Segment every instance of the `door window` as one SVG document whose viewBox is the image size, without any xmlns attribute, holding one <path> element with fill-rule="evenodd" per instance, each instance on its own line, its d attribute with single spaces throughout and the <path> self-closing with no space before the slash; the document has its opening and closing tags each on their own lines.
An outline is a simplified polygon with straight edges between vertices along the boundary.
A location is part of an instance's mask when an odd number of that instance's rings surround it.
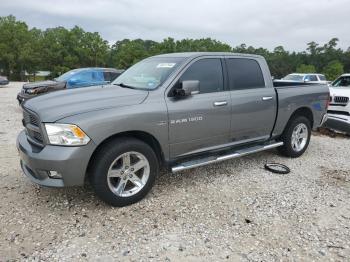
<svg viewBox="0 0 350 262">
<path fill-rule="evenodd" d="M 306 81 L 318 81 L 317 76 L 315 75 L 307 75 L 305 78 Z"/>
<path fill-rule="evenodd" d="M 226 60 L 228 72 L 230 89 L 233 90 L 251 89 L 256 88 L 264 88 L 265 86 L 264 78 L 260 67 L 257 61 L 252 59 L 242 58 L 230 58 Z"/>
<path fill-rule="evenodd" d="M 104 76 L 102 71 L 93 71 L 92 74 L 92 82 L 103 82 L 104 80 Z"/>
<path fill-rule="evenodd" d="M 206 59 L 202 59 L 193 63 L 183 74 L 180 79 L 180 82 L 187 80 L 198 80 L 200 83 L 200 93 L 205 93 L 218 92 L 223 91 L 224 87 L 223 86 L 223 74 L 221 60 L 218 58 L 210 58 Z"/>
<path fill-rule="evenodd" d="M 86 71 L 79 73 L 74 76 L 71 80 L 73 81 L 80 82 L 91 82 L 93 78 L 92 73 L 91 71 Z"/>
<path fill-rule="evenodd" d="M 117 76 L 121 75 L 120 74 L 116 72 L 105 71 L 103 74 L 104 74 L 104 80 L 107 81 L 111 82 L 115 80 Z"/>
</svg>

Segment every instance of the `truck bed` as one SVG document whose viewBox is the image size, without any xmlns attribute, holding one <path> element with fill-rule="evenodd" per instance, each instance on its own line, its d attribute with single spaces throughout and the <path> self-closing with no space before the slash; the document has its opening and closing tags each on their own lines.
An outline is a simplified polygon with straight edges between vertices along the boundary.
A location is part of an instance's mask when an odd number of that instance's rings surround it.
<svg viewBox="0 0 350 262">
<path fill-rule="evenodd" d="M 313 83 L 308 84 L 295 82 L 279 81 L 274 81 L 274 87 L 276 92 L 278 104 L 278 112 L 276 120 L 275 127 L 273 131 L 272 136 L 281 134 L 287 123 L 291 115 L 295 110 L 299 108 L 303 108 L 310 111 L 312 115 L 313 121 L 313 128 L 318 127 L 322 120 L 329 98 L 329 89 L 327 85 L 323 84 L 317 84 Z"/>
</svg>

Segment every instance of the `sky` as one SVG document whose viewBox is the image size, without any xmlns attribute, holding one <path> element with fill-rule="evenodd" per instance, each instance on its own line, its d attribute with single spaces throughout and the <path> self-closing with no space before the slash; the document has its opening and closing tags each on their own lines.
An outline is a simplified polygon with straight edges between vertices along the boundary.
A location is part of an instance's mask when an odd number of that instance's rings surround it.
<svg viewBox="0 0 350 262">
<path fill-rule="evenodd" d="M 209 37 L 236 46 L 242 43 L 256 47 L 263 47 L 271 50 L 275 47 L 281 45 L 291 51 L 300 51 L 306 49 L 306 43 L 314 41 L 320 44 L 324 44 L 334 37 L 339 38 L 339 46 L 344 49 L 350 48 L 350 0 L 191 0 L 93 0 L 48 0 L 44 1 L 26 0 L 0 0 L 0 16 L 14 15 L 19 20 L 25 21 L 29 27 L 36 27 L 42 29 L 60 26 L 71 28 L 77 25 L 88 31 L 100 33 L 102 37 L 112 44 L 116 41 L 126 38 L 132 39 L 139 38 L 160 41 L 165 38 L 172 37 L 176 39 L 191 38 L 205 38 Z"/>
</svg>

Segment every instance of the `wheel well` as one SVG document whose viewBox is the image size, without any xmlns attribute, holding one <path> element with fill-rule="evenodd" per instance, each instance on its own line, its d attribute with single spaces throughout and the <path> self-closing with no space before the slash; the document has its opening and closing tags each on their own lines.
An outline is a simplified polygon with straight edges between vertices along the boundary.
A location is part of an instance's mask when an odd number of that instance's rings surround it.
<svg viewBox="0 0 350 262">
<path fill-rule="evenodd" d="M 298 108 L 291 116 L 289 121 L 295 117 L 298 116 L 304 116 L 309 119 L 311 126 L 312 128 L 314 123 L 313 114 L 310 108 L 306 107 L 301 107 L 303 108 Z"/>
<path fill-rule="evenodd" d="M 90 158 L 87 170 L 87 174 L 88 173 L 86 177 L 88 177 L 89 171 L 91 167 L 91 165 L 94 161 L 93 160 L 99 150 L 104 147 L 104 145 L 108 144 L 108 143 L 117 138 L 123 137 L 130 137 L 138 139 L 144 142 L 150 146 L 154 151 L 159 161 L 160 165 L 165 162 L 164 161 L 164 155 L 160 145 L 157 139 L 152 135 L 146 132 L 140 131 L 129 131 L 120 133 L 111 136 L 102 141 L 97 147 Z"/>
</svg>

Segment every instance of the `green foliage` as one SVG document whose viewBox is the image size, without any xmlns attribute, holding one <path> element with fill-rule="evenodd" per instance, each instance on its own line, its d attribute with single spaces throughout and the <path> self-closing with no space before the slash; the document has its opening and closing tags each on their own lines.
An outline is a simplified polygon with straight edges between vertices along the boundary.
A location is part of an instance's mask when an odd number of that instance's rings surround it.
<svg viewBox="0 0 350 262">
<path fill-rule="evenodd" d="M 98 66 L 115 67 L 121 69 L 125 69 L 137 62 L 149 56 L 163 53 L 205 51 L 247 53 L 261 55 L 265 57 L 270 68 L 271 74 L 276 78 L 280 78 L 292 72 L 311 72 L 324 73 L 329 79 L 333 79 L 344 71 L 350 71 L 350 48 L 345 51 L 337 47 L 339 39 L 333 37 L 328 43 L 321 45 L 315 42 L 307 43 L 306 50 L 302 52 L 288 52 L 280 45 L 272 51 L 261 47 L 257 48 L 243 44 L 232 48 L 230 45 L 210 38 L 176 40 L 170 37 L 160 42 L 138 39 L 126 39 L 118 41 L 111 45 L 96 32 L 86 32 L 81 28 L 76 26 L 70 30 L 62 27 L 50 28 L 43 31 L 35 28 L 29 29 L 25 22 L 19 21 L 13 16 L 0 17 L 0 73 L 9 76 L 11 80 L 17 80 L 23 78 L 25 72 L 32 73 L 39 70 L 50 70 L 53 77 L 74 68 Z"/>
<path fill-rule="evenodd" d="M 296 72 L 299 73 L 316 73 L 316 69 L 314 65 L 311 65 L 301 64 L 296 68 Z"/>
<path fill-rule="evenodd" d="M 340 75 L 344 73 L 344 69 L 343 64 L 338 61 L 339 60 L 333 60 L 335 61 L 331 61 L 327 66 L 326 65 L 323 71 L 325 75 L 328 80 L 333 80 L 335 79 Z"/>
</svg>

